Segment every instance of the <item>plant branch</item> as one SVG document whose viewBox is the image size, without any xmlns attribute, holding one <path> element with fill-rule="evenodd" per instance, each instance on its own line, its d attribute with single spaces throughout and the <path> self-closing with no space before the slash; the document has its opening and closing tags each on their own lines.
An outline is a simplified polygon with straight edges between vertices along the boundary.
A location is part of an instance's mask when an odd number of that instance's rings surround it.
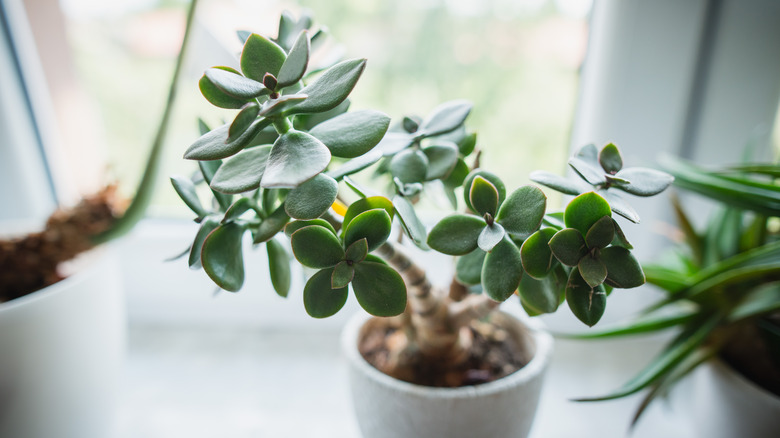
<svg viewBox="0 0 780 438">
<path fill-rule="evenodd" d="M 449 309 L 450 319 L 453 326 L 458 327 L 465 327 L 473 321 L 483 318 L 500 306 L 500 303 L 491 299 L 483 294 L 478 295 L 470 295 L 462 300 L 450 304 Z"/>
</svg>

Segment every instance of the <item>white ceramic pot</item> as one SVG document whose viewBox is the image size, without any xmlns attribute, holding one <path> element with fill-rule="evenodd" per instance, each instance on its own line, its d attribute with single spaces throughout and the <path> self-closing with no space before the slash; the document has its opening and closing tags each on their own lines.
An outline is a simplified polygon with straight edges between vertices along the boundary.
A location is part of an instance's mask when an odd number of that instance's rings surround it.
<svg viewBox="0 0 780 438">
<path fill-rule="evenodd" d="M 118 259 L 113 251 L 102 249 L 83 256 L 91 260 L 73 275 L 44 289 L 0 305 L 0 438 L 111 438 L 125 348 L 124 301 L 120 285 Z"/>
<path fill-rule="evenodd" d="M 780 398 L 770 393 L 747 379 L 720 360 L 711 360 L 699 367 L 693 375 L 693 396 L 687 399 L 691 405 L 692 418 L 697 435 L 703 438 L 731 438 L 735 437 L 766 438 L 775 438 L 780 436 Z"/>
<path fill-rule="evenodd" d="M 552 353 L 553 341 L 551 336 L 538 328 L 527 328 L 515 318 L 505 313 L 498 313 L 503 327 L 534 352 L 533 358 L 526 366 L 514 373 L 496 381 L 480 385 L 456 388 L 436 388 L 417 385 L 394 379 L 378 371 L 362 357 L 357 348 L 358 341 L 370 316 L 359 314 L 350 320 L 343 333 L 342 344 L 349 366 L 351 392 L 359 426 L 365 438 L 476 438 L 521 438 L 527 436 L 532 424 L 541 392 L 543 377 Z"/>
</svg>

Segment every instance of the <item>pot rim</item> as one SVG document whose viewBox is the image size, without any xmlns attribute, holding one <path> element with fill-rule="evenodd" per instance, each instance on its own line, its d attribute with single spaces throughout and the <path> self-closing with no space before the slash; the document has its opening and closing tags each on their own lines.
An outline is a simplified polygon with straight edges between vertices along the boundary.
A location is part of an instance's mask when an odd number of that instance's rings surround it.
<svg viewBox="0 0 780 438">
<path fill-rule="evenodd" d="M 780 410 L 780 396 L 776 395 L 749 379 L 720 358 L 716 356 L 708 362 L 714 371 L 733 386 L 739 386 L 749 393 L 753 396 L 763 400 L 763 402 L 774 406 Z"/>
<path fill-rule="evenodd" d="M 344 329 L 341 339 L 342 348 L 347 358 L 358 370 L 384 386 L 400 392 L 427 398 L 439 400 L 482 397 L 502 392 L 521 385 L 542 373 L 548 366 L 553 350 L 553 338 L 543 327 L 541 321 L 515 315 L 499 310 L 498 312 L 512 319 L 529 329 L 529 335 L 533 338 L 535 345 L 535 352 L 531 360 L 522 368 L 509 375 L 494 381 L 474 386 L 466 386 L 454 388 L 430 387 L 407 382 L 389 376 L 381 372 L 368 363 L 358 351 L 357 344 L 360 331 L 364 324 L 374 316 L 363 313 L 357 313 L 351 317 Z"/>
<path fill-rule="evenodd" d="M 74 273 L 53 284 L 15 299 L 5 302 L 0 302 L 0 316 L 5 312 L 11 312 L 16 309 L 28 306 L 33 306 L 37 302 L 45 300 L 50 297 L 68 290 L 85 282 L 92 276 L 92 272 L 99 269 L 107 263 L 109 258 L 106 256 L 111 250 L 112 245 L 110 243 L 100 245 L 83 254 L 73 259 L 78 266 Z"/>
</svg>

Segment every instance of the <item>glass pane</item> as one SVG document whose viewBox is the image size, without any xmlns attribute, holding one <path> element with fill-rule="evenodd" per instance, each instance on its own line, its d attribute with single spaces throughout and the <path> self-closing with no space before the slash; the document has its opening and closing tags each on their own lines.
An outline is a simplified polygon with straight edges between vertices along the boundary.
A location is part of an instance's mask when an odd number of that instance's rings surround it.
<svg viewBox="0 0 780 438">
<path fill-rule="evenodd" d="M 197 80 L 205 67 L 235 63 L 229 56 L 241 49 L 234 30 L 241 29 L 275 35 L 278 15 L 287 8 L 295 13 L 306 7 L 343 44 L 345 57 L 368 57 L 368 66 L 352 97 L 353 108 L 377 108 L 397 119 L 411 111 L 423 115 L 438 103 L 462 97 L 475 103 L 469 127 L 479 133 L 479 146 L 484 149 L 483 166 L 493 169 L 512 187 L 527 183 L 528 172 L 538 168 L 562 173 L 568 150 L 568 138 L 577 95 L 578 71 L 585 53 L 590 0 L 496 0 L 477 2 L 466 0 L 400 0 L 392 2 L 351 0 L 249 1 L 201 1 L 200 28 L 193 40 L 193 54 L 179 93 L 179 101 L 168 143 L 166 173 L 188 173 L 195 167 L 179 158 L 188 145 L 197 137 L 196 118 L 200 116 L 214 125 L 232 116 L 232 111 L 214 109 L 198 94 Z M 89 0 L 62 0 L 78 69 L 87 90 L 99 105 L 112 171 L 125 186 L 132 188 L 158 122 L 182 30 L 184 4 L 177 1 L 147 1 L 96 2 Z M 171 188 L 160 189 L 153 213 L 188 215 Z"/>
</svg>

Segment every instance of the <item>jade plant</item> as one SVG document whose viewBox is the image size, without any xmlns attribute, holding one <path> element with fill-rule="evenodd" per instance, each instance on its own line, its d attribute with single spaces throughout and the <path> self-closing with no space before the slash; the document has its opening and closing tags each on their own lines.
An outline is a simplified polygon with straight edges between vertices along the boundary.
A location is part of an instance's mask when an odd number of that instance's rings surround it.
<svg viewBox="0 0 780 438">
<path fill-rule="evenodd" d="M 197 161 L 200 169 L 195 178 L 173 177 L 174 188 L 195 214 L 200 227 L 189 250 L 189 266 L 203 269 L 221 289 L 237 292 L 244 283 L 243 247 L 245 234 L 251 234 L 253 246 L 266 246 L 271 280 L 276 293 L 285 297 L 290 290 L 291 262 L 301 263 L 310 274 L 303 291 L 304 310 L 317 319 L 337 314 L 352 293 L 365 311 L 378 317 L 395 317 L 404 341 L 394 343 L 385 373 L 403 377 L 405 368 L 421 362 L 442 364 L 460 361 L 471 342 L 462 329 L 489 315 L 504 301 L 516 294 L 530 315 L 554 312 L 564 300 L 579 319 L 591 327 L 603 315 L 608 293 L 614 288 L 633 288 L 645 283 L 645 276 L 613 213 L 638 223 L 638 216 L 616 191 L 647 197 L 661 192 L 673 179 L 663 172 L 640 168 L 623 168 L 621 154 L 615 145 L 583 147 L 571 160 L 575 180 L 538 172 L 534 180 L 574 197 L 562 212 L 548 211 L 546 195 L 532 184 L 509 192 L 499 177 L 480 166 L 476 135 L 464 125 L 473 106 L 465 100 L 447 101 L 423 116 L 409 115 L 395 122 L 382 112 L 371 110 L 349 111 L 349 95 L 366 67 L 366 59 L 350 59 L 326 66 L 309 63 L 327 35 L 305 15 L 298 19 L 284 13 L 275 39 L 244 31 L 237 33 L 243 44 L 237 68 L 222 66 L 207 69 L 199 84 L 202 95 L 215 106 L 236 111 L 229 122 L 210 131 L 202 122 L 203 134 L 185 151 L 184 158 Z M 448 290 L 431 285 L 424 268 L 410 257 L 407 244 L 456 257 L 454 276 Z M 448 198 L 455 212 L 428 228 L 415 211 L 422 196 Z M 357 172 L 366 174 L 388 189 L 383 195 L 355 181 Z M 202 203 L 196 188 L 199 183 L 208 185 L 209 202 Z"/>
<path fill-rule="evenodd" d="M 682 242 L 659 262 L 645 267 L 648 282 L 664 290 L 664 297 L 630 321 L 595 332 L 581 334 L 576 337 L 594 339 L 635 335 L 677 329 L 677 334 L 650 364 L 622 387 L 607 395 L 583 400 L 603 400 L 624 397 L 646 389 L 646 394 L 634 418 L 634 424 L 653 400 L 667 393 L 678 382 L 708 360 L 718 357 L 768 391 L 780 396 L 780 230 L 777 222 L 780 217 L 780 165 L 767 163 L 752 163 L 707 170 L 682 161 L 667 159 L 662 162 L 664 168 L 676 177 L 675 186 L 715 201 L 717 207 L 703 229 L 697 229 L 694 218 L 676 197 L 672 197 Z"/>
</svg>

